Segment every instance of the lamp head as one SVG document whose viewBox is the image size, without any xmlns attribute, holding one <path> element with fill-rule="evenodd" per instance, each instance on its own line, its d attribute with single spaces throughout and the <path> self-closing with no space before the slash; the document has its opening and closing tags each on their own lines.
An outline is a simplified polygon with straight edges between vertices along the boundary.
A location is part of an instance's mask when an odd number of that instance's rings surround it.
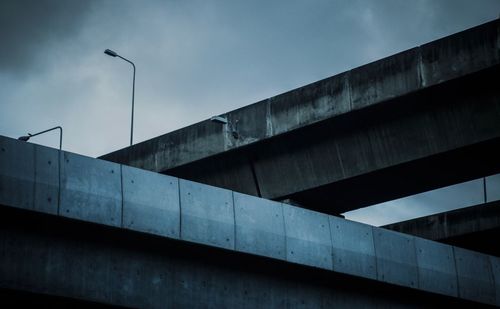
<svg viewBox="0 0 500 309">
<path fill-rule="evenodd" d="M 113 57 L 117 57 L 118 55 L 117 53 L 109 49 L 107 49 L 103 52 L 106 54 Z"/>
<path fill-rule="evenodd" d="M 25 141 L 25 142 L 29 140 L 30 138 L 30 136 L 22 136 L 18 138 L 18 140 Z"/>
<path fill-rule="evenodd" d="M 214 116 L 209 119 L 213 122 L 224 124 L 227 124 L 228 122 L 227 118 L 225 118 L 221 116 Z"/>
</svg>

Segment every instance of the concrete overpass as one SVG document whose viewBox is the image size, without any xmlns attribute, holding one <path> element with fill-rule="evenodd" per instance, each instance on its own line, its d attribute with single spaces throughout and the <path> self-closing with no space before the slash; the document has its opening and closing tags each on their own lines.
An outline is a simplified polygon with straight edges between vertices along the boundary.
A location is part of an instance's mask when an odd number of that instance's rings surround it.
<svg viewBox="0 0 500 309">
<path fill-rule="evenodd" d="M 408 195 L 500 172 L 500 89 L 498 85 L 500 74 L 500 19 L 406 51 L 222 115 L 227 121 L 227 125 L 207 120 L 106 155 L 103 159 L 233 190 L 251 195 L 274 200 L 289 199 L 304 207 L 328 213 L 335 214 Z"/>
<path fill-rule="evenodd" d="M 15 300 L 24 305 L 32 300 L 50 304 L 99 304 L 136 307 L 288 307 L 377 306 L 414 307 L 442 305 L 500 305 L 500 258 L 338 218 L 333 216 L 285 204 L 118 164 L 0 137 L 0 302 Z"/>
<path fill-rule="evenodd" d="M 495 201 L 487 203 L 432 215 L 387 225 L 382 227 L 391 230 L 453 245 L 497 256 L 500 256 L 500 248 L 498 245 L 498 235 L 500 235 L 500 201 Z"/>
</svg>

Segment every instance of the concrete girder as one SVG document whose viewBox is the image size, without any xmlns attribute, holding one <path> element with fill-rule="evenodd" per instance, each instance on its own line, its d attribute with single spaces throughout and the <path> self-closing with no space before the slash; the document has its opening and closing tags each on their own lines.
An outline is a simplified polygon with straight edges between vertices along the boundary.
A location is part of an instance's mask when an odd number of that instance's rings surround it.
<svg viewBox="0 0 500 309">
<path fill-rule="evenodd" d="M 62 168 L 60 178 L 74 180 L 61 182 L 61 196 L 66 196 L 59 206 L 59 217 L 69 217 L 64 210 L 71 209 L 71 219 L 129 231 L 143 232 L 188 244 L 202 245 L 208 248 L 222 248 L 228 252 L 249 253 L 278 261 L 283 261 L 303 267 L 310 266 L 314 269 L 361 278 L 371 278 L 382 284 L 389 284 L 421 291 L 426 291 L 476 302 L 499 305 L 495 300 L 498 282 L 492 280 L 497 274 L 497 258 L 483 254 L 452 247 L 454 253 L 459 252 L 459 257 L 450 253 L 449 246 L 421 240 L 415 237 L 338 218 L 329 215 L 276 202 L 241 195 L 231 191 L 183 180 L 179 180 L 179 190 L 175 190 L 175 178 L 137 169 L 123 179 L 123 166 L 62 151 L 60 164 L 77 164 L 85 169 Z M 136 291 L 153 284 L 150 293 L 160 296 L 168 286 L 148 275 L 135 277 L 130 271 L 139 260 L 130 260 L 132 267 L 118 271 L 112 267 L 120 265 L 112 262 L 121 255 L 110 254 L 107 247 L 89 252 L 74 244 L 51 251 L 50 238 L 46 238 L 39 246 L 40 262 L 35 269 L 26 263 L 25 253 L 33 250 L 30 240 L 33 235 L 24 237 L 21 228 L 12 233 L 7 231 L 1 245 L 0 287 L 39 292 L 98 301 L 136 304 L 137 298 L 144 300 L 145 296 Z M 44 154 L 48 152 L 57 155 L 58 150 L 36 145 L 28 146 L 23 142 L 0 136 L 0 203 L 5 206 L 54 215 L 51 209 L 32 209 L 36 199 L 45 197 L 33 194 L 26 197 L 16 194 L 11 183 L 22 183 L 20 190 L 37 187 L 37 182 L 46 183 L 44 178 L 34 178 L 34 165 L 18 171 L 12 167 L 18 159 L 8 154 L 15 153 L 22 157 L 24 153 Z M 174 189 L 165 188 L 164 194 L 152 195 L 147 199 L 140 200 L 144 211 L 137 210 L 137 203 L 125 203 L 123 198 L 144 192 L 122 184 L 124 179 L 138 181 L 138 185 L 158 182 L 158 177 L 163 177 Z M 93 279 L 108 275 L 115 279 L 121 278 L 117 285 L 121 291 L 105 289 L 97 291 L 87 280 L 74 273 L 63 280 L 54 278 L 66 270 L 91 272 Z M 248 208 L 248 203 L 272 204 L 269 209 L 276 216 L 277 229 L 268 227 L 259 220 L 260 208 Z M 151 220 L 151 208 L 173 209 L 168 216 L 178 215 L 180 225 L 175 224 L 176 220 Z M 70 257 L 89 254 L 89 260 L 82 258 L 72 260 L 63 254 L 66 249 Z M 477 282 L 489 293 L 485 296 L 475 291 Z M 179 276 L 189 276 L 189 282 L 195 282 L 196 274 L 185 272 Z M 375 268 L 362 267 L 360 261 L 370 261 Z M 449 260 L 453 258 L 461 268 L 455 270 Z M 128 221 L 110 219 L 121 218 L 128 212 Z M 346 243 L 344 238 L 349 238 L 358 244 Z M 126 223 L 133 220 L 135 215 L 138 225 Z M 286 255 L 275 249 L 286 248 Z M 160 303 L 146 304 L 154 307 L 162 304 L 156 299 Z M 279 219 L 282 208 L 283 226 Z M 115 179 L 118 173 L 118 194 Z M 351 257 L 339 263 L 343 256 Z M 472 259 L 482 263 L 467 263 Z M 18 245 L 16 239 L 26 240 Z M 440 283 L 433 287 L 429 282 Z M 65 280 L 73 280 L 69 286 Z M 44 162 L 35 158 L 33 162 Z M 459 287 L 458 291 L 450 287 Z"/>
<path fill-rule="evenodd" d="M 103 156 L 103 159 L 275 200 L 292 199 L 305 207 L 336 214 L 386 200 L 473 178 L 478 173 L 496 172 L 500 167 L 494 158 L 499 154 L 490 150 L 498 146 L 500 139 L 500 95 L 496 82 L 500 74 L 500 20 L 490 22 L 354 69 L 225 114 L 228 124 L 222 125 L 208 120 Z M 363 200 L 357 200 L 352 194 L 342 195 L 346 187 L 358 186 Z M 442 167 L 452 171 L 461 166 L 461 173 L 437 171 L 442 177 L 428 176 L 434 169 Z M 404 186 L 404 174 L 415 174 L 416 179 Z M 390 190 L 369 185 L 384 182 Z M 330 205 L 333 196 L 337 204 Z"/>
</svg>

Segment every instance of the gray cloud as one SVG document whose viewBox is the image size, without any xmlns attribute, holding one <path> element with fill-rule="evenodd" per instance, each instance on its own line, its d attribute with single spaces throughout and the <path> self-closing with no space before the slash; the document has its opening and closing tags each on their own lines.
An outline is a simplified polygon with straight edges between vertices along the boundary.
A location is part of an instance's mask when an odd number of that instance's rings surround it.
<svg viewBox="0 0 500 309">
<path fill-rule="evenodd" d="M 2 48 L 0 48 L 0 73 L 21 74 L 28 73 L 38 66 L 43 65 L 38 56 L 46 52 L 50 48 L 57 48 L 57 44 L 64 44 L 66 39 L 77 34 L 81 30 L 93 1 L 89 0 L 84 1 L 72 0 L 2 0 L 0 4 L 0 35 L 2 42 Z"/>
</svg>

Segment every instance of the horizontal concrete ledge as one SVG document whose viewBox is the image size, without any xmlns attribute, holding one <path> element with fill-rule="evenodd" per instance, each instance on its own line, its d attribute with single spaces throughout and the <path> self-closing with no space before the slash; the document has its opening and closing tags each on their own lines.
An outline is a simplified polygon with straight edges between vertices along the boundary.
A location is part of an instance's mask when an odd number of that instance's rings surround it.
<svg viewBox="0 0 500 309">
<path fill-rule="evenodd" d="M 500 201 L 496 201 L 432 215 L 382 226 L 384 228 L 427 239 L 495 256 L 500 256 L 500 248 L 498 245 L 498 236 L 500 233 Z"/>
<path fill-rule="evenodd" d="M 249 145 L 357 110 L 376 105 L 391 99 L 468 75 L 494 66 L 499 64 L 500 21 L 498 19 L 487 23 L 351 70 L 233 111 L 221 115 L 229 121 L 226 125 L 207 120 L 103 156 L 103 159 L 153 171 L 160 172 L 221 153 Z"/>
<path fill-rule="evenodd" d="M 0 207 L 0 307 L 9 307 L 14 303 L 21 308 L 25 304 L 60 308 L 61 298 L 65 307 L 93 305 L 79 301 L 122 306 L 129 308 L 352 308 L 392 308 L 450 306 L 482 307 L 479 304 L 461 299 L 393 285 L 371 280 L 242 253 L 184 242 L 137 232 L 9 207 Z"/>
<path fill-rule="evenodd" d="M 486 267 L 492 257 L 478 253 L 470 253 L 483 264 L 474 263 L 465 267 L 463 275 L 454 268 L 454 257 L 448 245 L 425 241 L 415 237 L 350 221 L 305 209 L 237 193 L 231 191 L 100 160 L 30 144 L 0 136 L 0 205 L 54 214 L 78 220 L 147 233 L 178 240 L 257 255 L 346 274 L 410 288 L 426 290 L 453 297 L 460 297 L 484 303 L 495 304 L 495 299 L 468 292 L 478 280 L 484 288 L 495 292 L 497 283 L 491 279 L 493 275 L 492 267 Z M 38 186 L 51 182 L 56 188 L 36 195 Z M 52 198 L 57 211 L 52 207 L 33 207 Z M 61 158 L 56 164 L 41 160 L 47 156 Z M 469 253 L 460 250 L 461 258 L 467 259 Z M 58 193 L 58 198 L 52 195 L 53 191 Z"/>
<path fill-rule="evenodd" d="M 444 241 L 448 239 L 478 233 L 485 232 L 491 230 L 498 230 L 500 227 L 500 201 L 496 201 L 488 203 L 472 206 L 422 217 L 418 218 L 382 226 L 382 228 L 388 229 L 436 241 Z"/>
</svg>

